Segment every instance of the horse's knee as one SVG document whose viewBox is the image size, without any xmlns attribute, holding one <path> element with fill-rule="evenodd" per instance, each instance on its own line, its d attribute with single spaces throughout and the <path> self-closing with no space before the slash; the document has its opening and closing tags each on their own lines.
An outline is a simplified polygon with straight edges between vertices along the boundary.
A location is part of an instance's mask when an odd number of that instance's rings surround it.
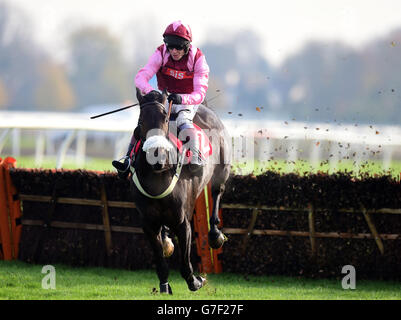
<svg viewBox="0 0 401 320">
<path fill-rule="evenodd" d="M 227 238 L 219 229 L 215 228 L 213 230 L 212 228 L 208 234 L 208 238 L 209 246 L 213 249 L 218 249 L 222 247 L 225 241 L 226 243 L 227 239 Z"/>
</svg>

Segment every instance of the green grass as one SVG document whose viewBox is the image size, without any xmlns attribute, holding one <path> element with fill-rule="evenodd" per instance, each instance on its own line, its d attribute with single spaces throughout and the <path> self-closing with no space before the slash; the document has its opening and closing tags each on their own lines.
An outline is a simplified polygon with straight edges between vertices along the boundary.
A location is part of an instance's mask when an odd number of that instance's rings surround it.
<svg viewBox="0 0 401 320">
<path fill-rule="evenodd" d="M 376 174 L 388 174 L 399 178 L 401 171 L 401 161 L 393 161 L 389 170 L 383 170 L 382 162 L 378 161 L 365 161 L 356 166 L 354 162 L 350 160 L 343 160 L 337 164 L 336 168 L 331 168 L 328 160 L 314 165 L 304 160 L 299 160 L 294 163 L 279 159 L 267 161 L 258 161 L 238 162 L 233 165 L 232 172 L 236 174 L 259 174 L 269 170 L 280 173 L 284 173 L 295 172 L 301 174 L 313 172 L 320 172 L 331 173 L 339 171 L 342 172 L 352 172 L 356 176 L 363 174 L 367 174 L 372 176 Z M 84 166 L 77 166 L 73 159 L 67 159 L 62 168 L 69 169 L 81 169 L 101 171 L 115 171 L 111 164 L 112 159 L 92 158 L 87 160 Z M 17 167 L 24 168 L 33 168 L 54 169 L 56 166 L 56 158 L 47 158 L 41 166 L 37 166 L 33 157 L 20 156 L 17 160 Z"/>
<path fill-rule="evenodd" d="M 124 300 L 128 299 L 137 300 L 167 300 L 171 299 L 188 300 L 261 300 L 349 300 L 353 299 L 366 300 L 401 300 L 401 282 L 366 281 L 356 281 L 356 290 L 344 290 L 341 286 L 341 280 L 308 279 L 279 276 L 246 276 L 227 273 L 219 274 L 211 274 L 207 276 L 208 282 L 205 287 L 196 292 L 190 292 L 187 288 L 186 284 L 177 271 L 171 271 L 169 281 L 173 290 L 173 296 L 161 295 L 152 288 L 158 289 L 158 280 L 156 274 L 153 270 L 130 271 L 125 270 L 98 268 L 76 268 L 60 265 L 55 265 L 56 273 L 56 289 L 42 289 L 42 280 L 45 275 L 41 273 L 42 266 L 29 264 L 18 261 L 0 261 L 0 299 L 23 300 L 36 299 L 59 300 L 86 300 L 115 299 Z"/>
<path fill-rule="evenodd" d="M 100 171 L 115 171 L 114 167 L 112 167 L 111 163 L 112 159 L 92 158 L 87 160 L 83 166 L 78 166 L 73 159 L 67 158 L 63 165 L 63 169 L 82 169 Z M 20 156 L 17 160 L 17 167 L 22 168 L 33 168 L 52 169 L 56 168 L 56 158 L 46 158 L 40 166 L 36 165 L 34 157 Z"/>
<path fill-rule="evenodd" d="M 351 172 L 355 176 L 359 176 L 367 174 L 370 176 L 381 174 L 391 175 L 395 177 L 399 177 L 401 170 L 401 161 L 393 161 L 389 169 L 385 170 L 381 161 L 364 161 L 358 164 L 351 160 L 343 160 L 337 163 L 336 167 L 331 168 L 328 160 L 315 164 L 311 164 L 310 162 L 303 160 L 298 160 L 294 162 L 290 162 L 286 160 L 281 160 L 277 159 L 263 162 L 260 161 L 236 163 L 233 166 L 233 172 L 240 174 L 247 174 L 252 173 L 258 175 L 268 170 L 280 173 L 288 173 L 293 172 L 301 174 L 322 172 L 326 173 L 345 172 Z"/>
</svg>

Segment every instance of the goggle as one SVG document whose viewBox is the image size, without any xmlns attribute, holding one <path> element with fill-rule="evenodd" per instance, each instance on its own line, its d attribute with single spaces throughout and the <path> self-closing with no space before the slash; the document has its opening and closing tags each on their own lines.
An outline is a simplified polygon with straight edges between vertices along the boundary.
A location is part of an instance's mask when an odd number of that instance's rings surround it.
<svg viewBox="0 0 401 320">
<path fill-rule="evenodd" d="M 167 48 L 171 50 L 173 49 L 180 50 L 184 50 L 185 48 L 185 46 L 184 45 L 180 45 L 170 44 L 166 43 Z"/>
</svg>

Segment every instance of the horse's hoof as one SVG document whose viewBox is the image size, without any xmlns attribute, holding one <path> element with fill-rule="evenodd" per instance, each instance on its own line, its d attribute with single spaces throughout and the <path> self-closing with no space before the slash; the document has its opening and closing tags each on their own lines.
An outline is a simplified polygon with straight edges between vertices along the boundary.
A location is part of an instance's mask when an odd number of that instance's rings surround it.
<svg viewBox="0 0 401 320">
<path fill-rule="evenodd" d="M 196 291 L 203 287 L 206 283 L 208 281 L 204 278 L 200 276 L 195 276 L 197 277 L 193 277 L 193 281 L 194 282 L 188 283 L 188 288 L 192 291 Z"/>
<path fill-rule="evenodd" d="M 168 294 L 172 295 L 172 290 L 169 284 L 170 283 L 163 283 L 165 284 L 160 284 L 160 293 L 163 294 Z"/>
<path fill-rule="evenodd" d="M 173 254 L 174 250 L 174 245 L 171 239 L 172 238 L 166 237 L 163 241 L 163 257 L 167 258 L 171 256 Z"/>
<path fill-rule="evenodd" d="M 227 237 L 219 230 L 218 232 L 214 232 L 214 233 L 209 232 L 208 237 L 209 242 L 209 246 L 213 249 L 218 249 L 222 247 L 224 243 L 225 242 L 227 241 Z"/>
</svg>

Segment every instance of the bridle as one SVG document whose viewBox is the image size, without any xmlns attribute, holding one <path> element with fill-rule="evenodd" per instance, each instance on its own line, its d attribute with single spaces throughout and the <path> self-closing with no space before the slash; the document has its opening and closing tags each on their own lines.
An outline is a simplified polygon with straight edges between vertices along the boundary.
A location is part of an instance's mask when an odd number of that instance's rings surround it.
<svg viewBox="0 0 401 320">
<path fill-rule="evenodd" d="M 161 109 L 163 110 L 163 113 L 167 114 L 166 110 L 165 109 L 165 105 L 160 102 L 156 101 L 151 101 L 153 102 L 147 102 L 143 104 L 140 105 L 140 110 L 142 110 L 146 108 L 147 107 L 156 105 Z"/>
<path fill-rule="evenodd" d="M 161 199 L 169 195 L 173 190 L 175 186 L 178 181 L 181 172 L 185 157 L 185 153 L 184 150 L 181 154 L 181 158 L 179 158 L 174 175 L 169 186 L 167 187 L 165 191 L 160 194 L 155 196 L 151 195 L 144 190 L 139 180 L 135 170 L 134 166 L 129 166 L 132 173 L 132 179 L 135 185 L 140 192 L 144 195 L 149 198 L 156 199 Z M 172 102 L 170 102 L 168 111 L 167 113 L 163 104 L 157 101 L 152 102 L 148 102 L 140 106 L 141 110 L 152 105 L 156 105 L 163 110 L 163 113 L 167 114 L 167 121 L 169 122 L 172 106 Z"/>
<path fill-rule="evenodd" d="M 172 108 L 172 102 L 169 103 L 169 108 L 168 112 L 166 112 L 165 107 L 165 105 L 157 101 L 153 101 L 151 102 L 147 102 L 141 105 L 140 106 L 140 110 L 142 110 L 148 107 L 156 105 L 162 110 L 163 114 L 167 114 L 166 121 L 168 124 L 170 121 L 171 112 Z M 140 123 L 139 125 L 141 125 Z M 168 133 L 168 130 L 167 131 Z"/>
</svg>

